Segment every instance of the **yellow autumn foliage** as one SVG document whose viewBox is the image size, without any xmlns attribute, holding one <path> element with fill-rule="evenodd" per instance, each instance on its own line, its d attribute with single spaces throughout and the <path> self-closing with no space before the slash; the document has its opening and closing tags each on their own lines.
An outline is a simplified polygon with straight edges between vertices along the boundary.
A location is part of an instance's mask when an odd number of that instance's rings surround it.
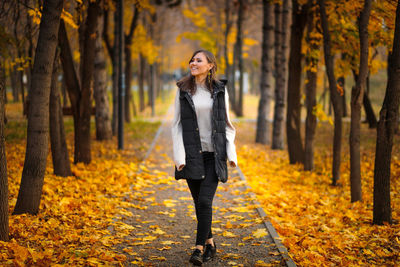
<svg viewBox="0 0 400 267">
<path fill-rule="evenodd" d="M 318 121 L 323 122 L 329 122 L 330 125 L 333 125 L 333 121 L 331 116 L 329 116 L 325 113 L 322 105 L 320 104 L 316 104 L 313 108 L 313 115 L 315 115 L 318 120 Z"/>
<path fill-rule="evenodd" d="M 237 127 L 238 131 L 237 143 L 239 165 L 245 175 L 257 197 L 288 250 L 290 255 L 298 266 L 397 266 L 400 260 L 400 226 L 397 222 L 400 218 L 400 179 L 400 152 L 398 148 L 399 142 L 395 140 L 392 163 L 392 170 L 391 192 L 393 225 L 386 224 L 381 226 L 372 225 L 373 191 L 374 159 L 374 135 L 375 131 L 362 126 L 361 155 L 362 184 L 363 202 L 350 203 L 349 164 L 349 155 L 345 140 L 348 136 L 348 132 L 344 134 L 340 185 L 331 187 L 331 174 L 332 154 L 331 150 L 333 130 L 329 124 L 324 124 L 317 128 L 315 154 L 315 168 L 314 172 L 304 171 L 302 164 L 290 165 L 286 151 L 271 150 L 268 146 L 253 143 L 252 137 L 254 132 L 253 127 L 241 122 Z"/>
<path fill-rule="evenodd" d="M 115 146 L 116 141 L 92 142 L 93 160 L 88 166 L 80 163 L 71 166 L 74 176 L 64 178 L 52 175 L 51 157 L 49 154 L 40 207 L 38 215 L 11 215 L 16 202 L 24 163 L 25 141 L 19 139 L 6 144 L 6 151 L 9 187 L 9 210 L 10 242 L 0 242 L 0 266 L 52 266 L 58 264 L 73 266 L 121 265 L 126 260 L 126 256 L 117 251 L 115 247 L 118 243 L 126 242 L 125 237 L 137 228 L 124 223 L 119 218 L 133 215 L 127 208 L 145 209 L 146 205 L 140 206 L 130 203 L 129 199 L 140 197 L 146 197 L 150 193 L 144 189 L 151 187 L 154 183 L 146 170 L 137 176 L 139 158 L 136 158 L 140 150 L 132 154 L 133 149 L 129 143 L 126 151 L 118 151 Z M 9 127 L 20 127 L 21 122 L 15 121 L 21 114 L 21 105 L 9 104 L 6 106 L 8 119 L 14 119 L 7 124 L 6 134 Z M 162 233 L 161 229 L 156 228 L 140 241 L 144 242 Z M 153 136 L 148 134 L 140 143 L 142 148 L 148 147 L 147 143 Z M 71 132 L 68 136 L 69 151 L 73 151 L 71 145 L 74 137 Z"/>
</svg>

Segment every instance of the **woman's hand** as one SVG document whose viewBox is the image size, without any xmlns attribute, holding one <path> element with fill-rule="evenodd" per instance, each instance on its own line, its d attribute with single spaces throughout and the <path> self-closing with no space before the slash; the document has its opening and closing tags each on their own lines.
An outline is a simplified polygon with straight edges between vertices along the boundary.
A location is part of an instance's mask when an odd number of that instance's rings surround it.
<svg viewBox="0 0 400 267">
<path fill-rule="evenodd" d="M 181 164 L 178 169 L 178 171 L 180 171 L 184 168 L 185 164 Z"/>
<path fill-rule="evenodd" d="M 229 161 L 230 168 L 231 167 L 236 167 L 236 163 L 233 161 Z"/>
</svg>

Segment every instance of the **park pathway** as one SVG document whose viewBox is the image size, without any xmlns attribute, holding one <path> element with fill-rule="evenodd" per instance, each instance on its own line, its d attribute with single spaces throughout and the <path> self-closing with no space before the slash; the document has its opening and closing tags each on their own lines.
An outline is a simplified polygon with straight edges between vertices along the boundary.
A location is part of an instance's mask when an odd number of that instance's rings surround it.
<svg viewBox="0 0 400 267">
<path fill-rule="evenodd" d="M 126 243 L 119 245 L 118 249 L 128 257 L 125 266 L 190 266 L 188 260 L 194 247 L 196 223 L 193 202 L 185 180 L 174 180 L 174 165 L 172 159 L 172 143 L 170 129 L 172 118 L 172 110 L 170 109 L 158 131 L 147 158 L 143 163 L 138 175 L 150 183 L 152 187 L 144 187 L 140 192 L 136 192 L 140 186 L 134 185 L 132 196 L 129 200 L 133 205 L 129 210 L 134 216 L 124 216 L 123 222 L 131 226 L 133 230 L 126 238 Z M 254 198 L 254 194 L 249 192 L 246 182 L 240 177 L 241 173 L 238 168 L 230 168 L 228 182 L 219 184 L 214 200 L 212 229 L 217 247 L 217 258 L 202 265 L 207 266 L 295 266 L 287 256 L 285 248 L 281 247 L 280 241 L 274 240 L 265 225 L 266 217 L 262 218 L 256 208 L 257 202 Z M 271 225 L 266 222 L 270 229 Z"/>
</svg>

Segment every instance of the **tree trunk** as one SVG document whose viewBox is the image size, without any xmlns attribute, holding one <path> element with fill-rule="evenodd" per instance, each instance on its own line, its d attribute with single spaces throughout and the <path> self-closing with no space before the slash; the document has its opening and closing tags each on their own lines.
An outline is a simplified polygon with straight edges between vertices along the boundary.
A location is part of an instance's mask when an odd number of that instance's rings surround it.
<svg viewBox="0 0 400 267">
<path fill-rule="evenodd" d="M 136 116 L 136 109 L 134 100 L 131 87 L 132 73 L 132 58 L 131 53 L 132 55 L 131 48 L 132 42 L 135 28 L 136 28 L 140 12 L 138 7 L 134 4 L 134 15 L 132 16 L 132 20 L 130 26 L 129 33 L 125 35 L 125 73 L 125 91 L 126 91 L 124 103 L 125 121 L 127 122 L 131 122 L 131 115 L 130 108 L 132 103 L 133 116 Z"/>
<path fill-rule="evenodd" d="M 93 85 L 95 105 L 96 136 L 96 140 L 108 140 L 112 138 L 112 129 L 111 125 L 110 114 L 109 101 L 107 93 L 107 83 L 106 62 L 104 52 L 104 48 L 102 42 L 103 28 L 104 22 L 103 15 L 104 15 L 102 10 L 97 19 L 96 43 L 95 46 L 94 74 L 95 72 L 97 74 L 93 76 L 94 81 Z"/>
<path fill-rule="evenodd" d="M 4 60 L 1 64 L 0 62 L 0 77 L 4 80 L 0 80 L 4 85 L 3 84 L 4 89 L 1 89 L 4 97 L 4 103 L 7 104 L 8 102 L 6 88 L 6 70 L 4 64 Z M 5 114 L 4 112 L 4 116 L 5 118 Z M 5 106 L 3 105 L 2 105 L 3 107 Z"/>
<path fill-rule="evenodd" d="M 231 102 L 231 106 L 235 114 L 237 113 L 237 104 L 236 89 L 236 77 L 237 59 L 237 54 L 238 54 L 237 50 L 237 46 L 238 45 L 234 44 L 233 51 L 233 61 L 230 69 L 231 73 L 230 72 L 231 78 L 231 91 L 229 97 L 229 98 Z"/>
<path fill-rule="evenodd" d="M 81 91 L 79 105 L 79 119 L 77 125 L 78 127 L 74 129 L 75 131 L 75 148 L 74 163 L 81 162 L 89 164 L 91 160 L 90 122 L 92 106 L 91 91 L 92 93 L 91 87 L 93 79 L 93 75 L 95 54 L 95 46 L 96 38 L 92 38 L 96 35 L 97 18 L 100 11 L 99 2 L 89 2 L 88 13 L 86 20 L 84 36 L 83 53 L 81 56 L 82 67 L 81 72 Z"/>
<path fill-rule="evenodd" d="M 81 57 L 81 84 L 79 84 L 78 76 L 75 71 L 68 39 L 64 24 L 62 21 L 59 34 L 61 50 L 61 56 L 64 73 L 66 77 L 66 83 L 73 113 L 74 121 L 74 138 L 75 144 L 74 159 L 74 163 L 81 162 L 86 164 L 90 163 L 91 159 L 90 130 L 91 102 L 91 87 L 93 75 L 95 51 L 95 44 L 96 38 L 94 38 L 96 30 L 97 17 L 100 9 L 98 2 L 90 2 L 88 9 L 88 13 L 85 25 L 83 45 Z"/>
<path fill-rule="evenodd" d="M 1 78 L 5 80 L 1 82 L 4 83 L 4 89 L 2 89 L 2 91 L 4 98 L 4 103 L 7 104 L 8 102 L 6 88 L 6 70 L 4 64 L 4 62 L 0 63 L 0 77 L 3 77 Z M 5 112 L 4 115 L 5 117 Z"/>
<path fill-rule="evenodd" d="M 149 65 L 149 89 L 148 87 L 149 93 L 149 104 L 151 108 L 151 116 L 155 116 L 155 64 L 153 63 Z"/>
<path fill-rule="evenodd" d="M 63 70 L 63 76 L 68 95 L 70 102 L 73 115 L 74 119 L 74 127 L 76 127 L 76 122 L 79 116 L 79 106 L 78 106 L 80 94 L 80 86 L 78 77 L 75 68 L 72 56 L 72 52 L 70 48 L 69 40 L 67 34 L 64 21 L 61 19 L 60 23 L 59 36 L 60 56 L 61 61 Z"/>
<path fill-rule="evenodd" d="M 369 81 L 369 74 L 367 77 L 367 92 L 364 93 L 363 98 L 363 106 L 365 111 L 366 117 L 366 121 L 368 122 L 370 130 L 377 127 L 377 120 L 373 109 L 368 95 Z"/>
<path fill-rule="evenodd" d="M 398 120 L 398 116 L 400 100 L 400 56 L 400 1 L 398 1 L 396 10 L 395 29 L 392 53 L 389 57 L 389 70 L 388 81 L 384 100 L 380 115 L 377 131 L 377 140 L 375 158 L 374 186 L 373 224 L 383 224 L 383 222 L 392 223 L 390 193 L 390 175 L 391 157 L 393 142 L 393 138 L 396 122 Z"/>
<path fill-rule="evenodd" d="M 232 108 L 235 114 L 237 114 L 237 101 L 236 82 L 236 72 L 238 64 L 237 62 L 238 60 L 238 48 L 237 43 L 235 43 L 233 49 L 233 60 L 232 65 L 230 70 L 231 72 L 231 81 L 232 79 L 231 86 L 231 91 L 229 96 L 229 100 L 230 98 Z"/>
<path fill-rule="evenodd" d="M 288 73 L 288 57 L 289 37 L 291 17 L 290 11 L 291 7 L 291 0 L 284 0 L 281 7 L 277 4 L 275 4 L 275 8 L 280 14 L 279 19 L 275 18 L 276 23 L 275 42 L 275 74 L 276 72 L 275 81 L 275 101 L 273 125 L 272 144 L 272 149 L 284 149 L 284 125 L 285 109 L 286 91 L 288 83 L 287 77 Z"/>
<path fill-rule="evenodd" d="M 26 19 L 27 23 L 26 39 L 28 40 L 28 44 L 27 53 L 28 57 L 32 59 L 33 57 L 34 52 L 33 37 L 34 33 L 33 32 L 32 19 L 30 15 L 29 14 L 28 9 L 26 9 Z M 27 68 L 24 70 L 26 71 L 27 83 L 26 87 L 27 89 L 27 93 L 23 107 L 25 108 L 29 95 L 29 88 L 31 88 L 31 80 L 32 66 L 32 62 L 31 59 L 28 63 Z M 30 6 L 30 0 L 25 0 L 25 6 Z M 27 112 L 23 113 L 27 115 Z"/>
<path fill-rule="evenodd" d="M 327 76 L 326 73 L 323 73 L 323 92 L 320 97 L 320 100 L 318 100 L 323 102 L 323 109 L 325 113 L 326 110 L 326 97 L 328 89 L 328 87 L 326 85 L 326 79 L 327 81 L 326 76 Z"/>
<path fill-rule="evenodd" d="M 149 75 L 148 80 L 148 101 L 149 105 L 151 108 L 151 115 L 155 117 L 155 107 L 156 87 L 155 64 L 155 60 L 149 60 L 148 63 L 149 63 L 148 74 Z M 150 16 L 151 20 L 148 24 L 148 28 L 150 38 L 155 42 L 156 42 L 154 35 L 154 25 L 156 24 L 157 18 L 157 13 L 155 12 Z"/>
<path fill-rule="evenodd" d="M 141 53 L 139 56 L 139 73 L 138 77 L 139 103 L 139 109 L 141 113 L 145 108 L 145 104 L 144 85 L 145 63 L 145 59 Z"/>
<path fill-rule="evenodd" d="M 154 63 L 155 71 L 155 89 L 156 87 L 155 94 L 155 99 L 161 96 L 163 90 L 162 85 L 162 75 L 160 67 L 161 63 L 162 65 L 162 60 L 161 58 L 160 61 L 161 62 L 156 62 Z M 162 56 L 163 56 L 162 51 L 160 57 L 162 58 Z"/>
<path fill-rule="evenodd" d="M 371 0 L 365 0 L 363 9 L 360 15 L 359 22 L 360 55 L 359 75 L 355 87 L 352 88 L 351 103 L 351 119 L 349 143 L 350 151 L 350 176 L 351 198 L 351 202 L 362 201 L 361 178 L 360 153 L 360 133 L 361 113 L 361 109 L 368 71 L 368 25 L 371 8 Z"/>
<path fill-rule="evenodd" d="M 13 102 L 19 102 L 20 86 L 20 81 L 18 77 L 19 74 L 18 73 L 17 66 L 15 66 L 10 69 L 10 74 L 11 86 L 12 90 Z"/>
<path fill-rule="evenodd" d="M 132 56 L 130 44 L 128 45 L 127 45 L 125 40 L 125 92 L 126 92 L 124 100 L 124 112 L 125 122 L 129 122 L 128 123 L 132 121 L 131 110 L 130 110 L 132 99 L 131 79 L 132 77 L 132 62 L 131 58 Z"/>
<path fill-rule="evenodd" d="M 61 87 L 62 99 L 63 99 L 62 103 L 62 107 L 66 107 L 70 104 L 68 104 L 67 91 L 65 81 L 65 77 L 64 75 L 62 76 Z"/>
<path fill-rule="evenodd" d="M 8 187 L 7 166 L 5 150 L 4 122 L 5 112 L 5 102 L 4 93 L 6 88 L 5 85 L 5 76 L 3 70 L 2 62 L 0 60 L 0 123 L 0 241 L 9 241 L 9 234 L 8 205 Z"/>
<path fill-rule="evenodd" d="M 24 72 L 23 71 L 23 66 L 20 62 L 18 67 L 22 69 L 18 71 L 18 82 L 19 84 L 21 97 L 22 103 L 25 103 L 25 92 L 23 80 L 23 76 Z M 18 49 L 18 57 L 21 58 L 23 57 L 23 53 L 21 52 L 19 48 Z"/>
<path fill-rule="evenodd" d="M 44 179 L 48 149 L 49 109 L 49 105 L 51 78 L 55 52 L 56 51 L 58 31 L 61 13 L 63 6 L 63 0 L 58 0 L 50 1 L 44 0 L 43 9 L 33 69 L 31 86 L 30 91 L 30 103 L 29 107 L 26 152 L 21 182 L 16 205 L 14 210 L 14 214 L 26 213 L 35 214 L 38 212 Z"/>
<path fill-rule="evenodd" d="M 291 31 L 290 47 L 289 70 L 287 104 L 287 111 L 286 126 L 287 140 L 290 164 L 300 163 L 304 163 L 304 152 L 301 135 L 301 108 L 300 101 L 301 93 L 300 95 L 301 73 L 302 69 L 301 62 L 301 56 L 302 42 L 304 30 L 306 24 L 308 8 L 308 4 L 300 6 L 297 0 L 293 0 L 292 22 Z"/>
<path fill-rule="evenodd" d="M 161 50 L 161 56 L 160 62 L 156 62 L 155 64 L 156 74 L 155 72 L 156 78 L 156 89 L 157 87 L 156 94 L 156 98 L 162 96 L 164 91 L 163 86 L 164 82 L 163 81 L 163 74 L 161 70 L 161 66 L 163 65 L 163 53 Z M 164 100 L 163 98 L 162 100 Z"/>
<path fill-rule="evenodd" d="M 24 101 L 23 90 L 24 92 L 23 85 L 23 81 L 22 77 L 23 71 L 20 69 L 22 64 L 21 64 L 20 60 L 16 60 L 15 64 L 13 68 L 14 72 L 13 72 L 15 83 L 15 87 L 13 86 L 14 101 L 19 103 L 20 99 L 19 97 L 21 93 L 22 101 L 23 99 Z M 22 40 L 23 38 L 18 37 L 19 29 L 19 25 L 21 21 L 20 16 L 21 18 L 20 6 L 17 2 L 17 5 L 15 5 L 15 11 L 12 25 L 13 27 L 14 38 L 16 53 L 17 53 L 16 58 L 21 60 L 22 56 L 21 48 L 22 44 Z M 24 103 L 23 101 L 21 102 Z"/>
<path fill-rule="evenodd" d="M 269 119 L 270 104 L 272 96 L 272 81 L 273 41 L 274 24 L 273 15 L 274 17 L 273 3 L 268 0 L 263 0 L 263 34 L 261 63 L 260 90 L 260 97 L 258 109 L 256 139 L 256 143 L 267 144 L 270 142 L 269 126 L 268 117 Z"/>
<path fill-rule="evenodd" d="M 151 106 L 151 92 L 152 88 L 151 75 L 151 67 L 149 62 L 147 58 L 146 60 L 146 74 L 147 92 L 147 102 L 146 106 Z"/>
<path fill-rule="evenodd" d="M 114 43 L 111 56 L 112 58 L 112 65 L 113 69 L 112 78 L 112 100 L 113 104 L 112 123 L 112 131 L 114 136 L 117 135 L 118 131 L 118 81 L 119 73 L 118 69 L 119 61 L 118 49 L 119 45 L 119 40 L 118 35 L 119 37 L 118 17 L 114 11 Z"/>
<path fill-rule="evenodd" d="M 52 157 L 54 173 L 55 175 L 65 177 L 72 175 L 69 158 L 65 134 L 64 127 L 62 108 L 61 106 L 60 91 L 58 87 L 58 82 L 57 82 L 59 70 L 59 52 L 56 53 L 54 60 L 52 77 L 51 81 L 50 104 L 50 136 Z"/>
<path fill-rule="evenodd" d="M 332 171 L 332 185 L 336 185 L 340 177 L 341 149 L 342 127 L 342 121 L 343 113 L 342 106 L 341 97 L 337 89 L 336 80 L 334 73 L 334 66 L 333 57 L 331 54 L 331 43 L 327 17 L 325 7 L 325 0 L 317 0 L 320 8 L 321 24 L 323 30 L 324 48 L 324 56 L 329 85 L 330 94 L 330 98 L 333 106 L 334 114 L 334 127 L 333 148 Z"/>
<path fill-rule="evenodd" d="M 243 34 L 242 30 L 243 26 L 244 14 L 245 3 L 244 5 L 244 0 L 237 0 L 239 1 L 239 5 L 237 23 L 237 37 L 236 42 L 237 48 L 237 52 L 238 68 L 240 76 L 239 77 L 239 95 L 236 111 L 237 109 L 236 115 L 240 117 L 243 116 L 243 93 L 244 82 L 243 80 L 244 74 L 243 57 L 242 52 L 243 42 L 243 38 L 242 36 Z"/>
<path fill-rule="evenodd" d="M 232 85 L 233 81 L 232 77 L 231 66 L 229 63 L 228 41 L 228 38 L 230 30 L 232 26 L 232 21 L 230 18 L 230 4 L 231 0 L 225 0 L 225 30 L 224 45 L 224 49 L 225 69 L 225 75 L 228 82 L 227 81 L 227 86 L 230 97 L 232 94 Z M 231 105 L 232 107 L 232 103 L 231 101 Z"/>
<path fill-rule="evenodd" d="M 306 118 L 305 141 L 305 147 L 304 170 L 310 171 L 314 169 L 314 140 L 316 125 L 316 117 L 313 111 L 316 104 L 317 71 L 319 58 L 319 46 L 320 41 L 313 32 L 317 29 L 315 14 L 314 15 L 314 11 L 311 11 L 307 23 L 307 33 L 306 40 L 309 45 L 309 50 L 306 54 L 306 67 L 307 65 L 306 79 L 307 81 L 305 85 L 306 97 L 306 104 L 307 114 Z M 312 56 L 317 54 L 318 56 Z"/>
<path fill-rule="evenodd" d="M 347 117 L 347 110 L 346 99 L 345 84 L 345 80 L 344 76 L 340 76 L 337 81 L 339 87 L 340 86 L 342 88 L 343 92 L 341 96 L 341 100 L 343 111 L 343 117 Z"/>
</svg>

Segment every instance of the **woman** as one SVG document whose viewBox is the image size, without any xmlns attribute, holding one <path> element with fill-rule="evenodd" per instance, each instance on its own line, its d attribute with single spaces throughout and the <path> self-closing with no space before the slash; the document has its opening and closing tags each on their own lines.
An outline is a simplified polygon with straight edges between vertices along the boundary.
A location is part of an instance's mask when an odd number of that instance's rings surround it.
<svg viewBox="0 0 400 267">
<path fill-rule="evenodd" d="M 175 179 L 186 179 L 195 205 L 197 224 L 196 247 L 191 256 L 189 261 L 195 265 L 199 265 L 213 258 L 216 253 L 216 245 L 213 239 L 211 228 L 212 220 L 212 203 L 219 181 L 226 182 L 228 177 L 227 164 L 227 159 L 231 167 L 237 167 L 237 156 L 234 142 L 235 130 L 229 118 L 229 106 L 228 93 L 225 89 L 225 85 L 216 79 L 217 66 L 215 57 L 210 51 L 199 50 L 194 53 L 189 62 L 190 74 L 177 82 L 178 89 L 175 99 L 175 110 L 172 128 L 173 152 L 175 167 Z"/>
</svg>

